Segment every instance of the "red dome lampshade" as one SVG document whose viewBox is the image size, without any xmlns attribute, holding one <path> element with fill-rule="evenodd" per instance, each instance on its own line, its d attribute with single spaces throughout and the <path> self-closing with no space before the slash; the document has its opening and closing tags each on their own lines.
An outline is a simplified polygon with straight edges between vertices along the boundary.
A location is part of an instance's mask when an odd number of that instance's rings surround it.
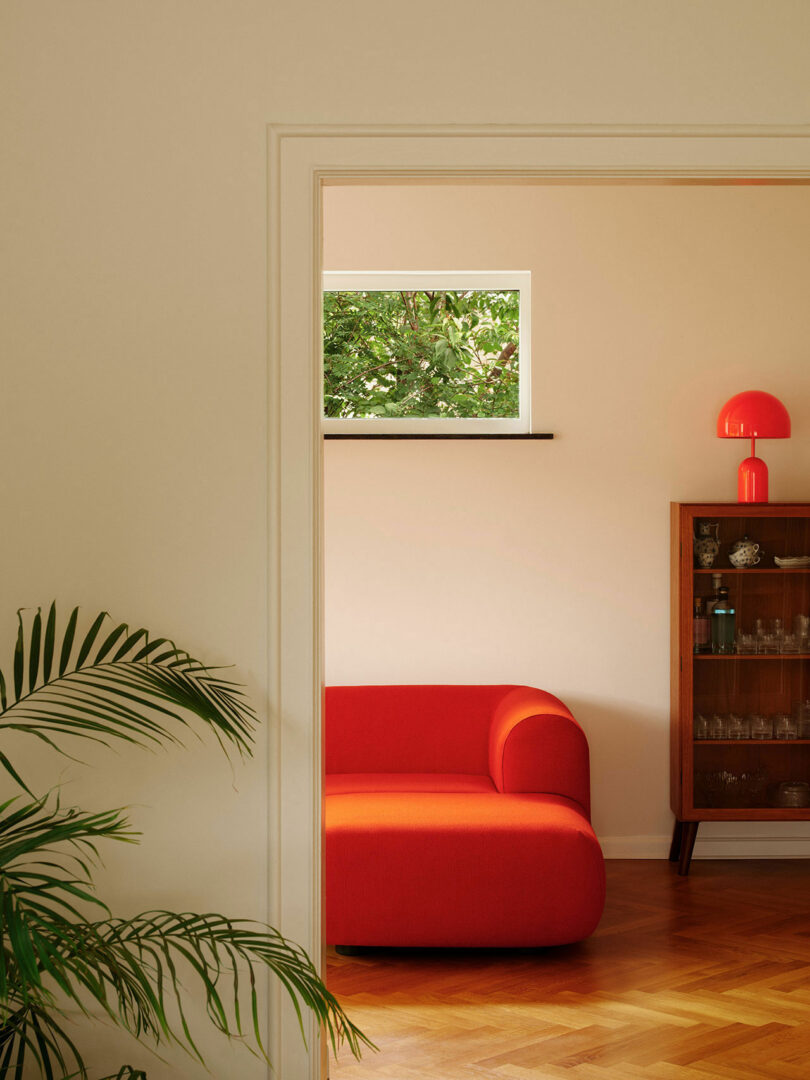
<svg viewBox="0 0 810 1080">
<path fill-rule="evenodd" d="M 751 438 L 751 455 L 740 464 L 738 475 L 738 502 L 764 503 L 768 502 L 768 471 L 765 462 L 755 456 L 755 438 L 788 438 L 791 434 L 791 423 L 788 411 L 777 397 L 763 391 L 752 390 L 743 392 L 729 399 L 720 411 L 717 423 L 717 436 L 724 438 Z"/>
</svg>

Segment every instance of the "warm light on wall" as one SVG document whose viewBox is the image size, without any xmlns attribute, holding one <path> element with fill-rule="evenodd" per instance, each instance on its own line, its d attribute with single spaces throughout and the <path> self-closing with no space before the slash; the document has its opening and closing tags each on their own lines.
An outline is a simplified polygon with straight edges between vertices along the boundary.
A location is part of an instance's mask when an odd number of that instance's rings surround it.
<svg viewBox="0 0 810 1080">
<path fill-rule="evenodd" d="M 728 400 L 720 411 L 717 424 L 717 436 L 723 438 L 751 438 L 751 455 L 740 463 L 738 474 L 738 503 L 768 503 L 768 470 L 764 461 L 754 455 L 756 438 L 788 438 L 791 434 L 791 420 L 785 407 L 775 396 L 763 391 L 752 390 L 740 393 Z"/>
</svg>

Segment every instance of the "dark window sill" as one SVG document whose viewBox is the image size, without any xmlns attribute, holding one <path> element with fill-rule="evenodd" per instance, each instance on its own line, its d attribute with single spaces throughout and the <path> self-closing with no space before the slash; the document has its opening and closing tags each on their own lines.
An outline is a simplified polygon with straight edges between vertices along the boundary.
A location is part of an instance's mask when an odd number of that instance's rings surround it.
<svg viewBox="0 0 810 1080">
<path fill-rule="evenodd" d="M 550 440 L 554 438 L 553 433 L 403 433 L 331 433 L 323 433 L 323 438 L 327 440 L 453 440 Z"/>
</svg>

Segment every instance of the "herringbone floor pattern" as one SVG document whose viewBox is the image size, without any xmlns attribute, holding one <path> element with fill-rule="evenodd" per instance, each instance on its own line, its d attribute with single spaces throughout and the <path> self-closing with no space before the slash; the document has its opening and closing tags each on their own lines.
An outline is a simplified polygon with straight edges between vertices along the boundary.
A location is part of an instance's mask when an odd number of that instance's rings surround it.
<svg viewBox="0 0 810 1080">
<path fill-rule="evenodd" d="M 685 879 L 668 862 L 610 861 L 608 866 L 608 901 L 602 923 L 593 938 L 578 945 L 546 950 L 493 951 L 371 950 L 359 957 L 342 957 L 329 950 L 328 983 L 353 1018 L 381 1049 L 358 1063 L 344 1052 L 331 1065 L 331 1080 L 540 1080 L 810 1080 L 810 861 L 696 862 Z"/>
</svg>

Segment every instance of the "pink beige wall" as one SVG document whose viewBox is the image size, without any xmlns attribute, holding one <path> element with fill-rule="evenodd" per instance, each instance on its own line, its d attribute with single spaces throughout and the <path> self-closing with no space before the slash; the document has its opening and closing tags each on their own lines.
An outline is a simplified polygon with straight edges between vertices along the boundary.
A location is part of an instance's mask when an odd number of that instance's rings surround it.
<svg viewBox="0 0 810 1080">
<path fill-rule="evenodd" d="M 761 444 L 771 471 L 771 500 L 810 500 L 810 306 L 805 302 L 810 271 L 810 186 L 388 186 L 334 186 L 325 190 L 324 260 L 326 269 L 529 269 L 532 274 L 533 425 L 555 435 L 553 442 L 326 442 L 326 543 L 327 679 L 331 682 L 519 682 L 547 688 L 567 701 L 586 729 L 592 749 L 594 821 L 609 855 L 663 855 L 671 822 L 668 801 L 669 629 L 669 501 L 736 500 L 736 467 L 746 448 L 714 437 L 715 416 L 726 399 L 743 388 L 764 388 L 785 400 L 796 432 L 791 440 Z M 761 828 L 704 828 L 707 835 L 759 835 Z M 807 827 L 789 826 L 781 835 L 804 834 Z"/>
</svg>

